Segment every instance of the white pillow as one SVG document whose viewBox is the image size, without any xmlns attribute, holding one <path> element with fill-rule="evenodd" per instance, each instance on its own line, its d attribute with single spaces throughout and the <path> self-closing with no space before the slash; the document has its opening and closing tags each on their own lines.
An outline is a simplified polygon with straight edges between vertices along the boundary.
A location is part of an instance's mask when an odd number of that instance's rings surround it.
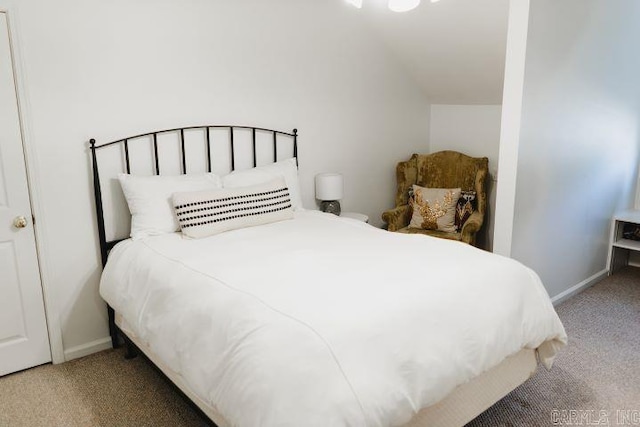
<svg viewBox="0 0 640 427">
<path fill-rule="evenodd" d="M 173 204 L 183 235 L 194 238 L 206 237 L 226 231 L 265 224 L 293 218 L 292 206 L 288 188 L 283 177 L 278 177 L 268 182 L 251 186 L 182 193 L 174 193 L 173 198 Z"/>
<path fill-rule="evenodd" d="M 171 233 L 180 230 L 171 202 L 171 196 L 177 192 L 206 190 L 221 188 L 222 186 L 220 177 L 212 173 L 170 176 L 138 176 L 120 173 L 118 177 L 131 214 L 131 230 L 130 235 L 134 240 L 149 236 Z"/>
<path fill-rule="evenodd" d="M 289 190 L 293 209 L 298 210 L 303 209 L 299 187 L 297 166 L 295 157 L 274 163 L 245 170 L 232 172 L 222 178 L 224 188 L 234 188 L 264 183 L 270 181 L 279 176 L 283 177 Z"/>
</svg>

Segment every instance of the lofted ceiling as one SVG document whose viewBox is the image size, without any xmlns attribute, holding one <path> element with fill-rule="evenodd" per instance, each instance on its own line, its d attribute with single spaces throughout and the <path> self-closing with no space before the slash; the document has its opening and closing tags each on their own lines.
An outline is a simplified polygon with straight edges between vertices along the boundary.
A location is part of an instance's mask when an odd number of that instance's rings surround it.
<svg viewBox="0 0 640 427">
<path fill-rule="evenodd" d="M 509 0 L 441 0 L 435 3 L 425 0 L 414 10 L 402 13 L 392 12 L 386 8 L 386 2 L 382 0 L 364 0 L 362 9 L 358 11 L 382 40 L 393 52 L 422 89 L 432 104 L 502 104 L 502 96 L 507 33 Z"/>
</svg>

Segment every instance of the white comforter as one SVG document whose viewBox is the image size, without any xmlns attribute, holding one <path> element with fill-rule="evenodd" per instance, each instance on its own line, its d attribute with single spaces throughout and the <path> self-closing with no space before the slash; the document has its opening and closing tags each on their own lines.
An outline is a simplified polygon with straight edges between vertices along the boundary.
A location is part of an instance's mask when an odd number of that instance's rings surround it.
<svg viewBox="0 0 640 427">
<path fill-rule="evenodd" d="M 565 332 L 536 273 L 518 263 L 456 242 L 422 236 L 391 233 L 351 220 L 308 211 L 297 213 L 294 220 L 229 232 L 199 240 L 187 240 L 178 233 L 121 243 L 111 253 L 101 281 L 101 295 L 121 315 L 135 334 L 169 367 L 180 374 L 198 396 L 213 407 L 233 426 L 395 426 L 408 422 L 417 411 L 438 401 L 455 388 L 524 348 L 543 348 L 547 363 L 566 340 Z"/>
</svg>

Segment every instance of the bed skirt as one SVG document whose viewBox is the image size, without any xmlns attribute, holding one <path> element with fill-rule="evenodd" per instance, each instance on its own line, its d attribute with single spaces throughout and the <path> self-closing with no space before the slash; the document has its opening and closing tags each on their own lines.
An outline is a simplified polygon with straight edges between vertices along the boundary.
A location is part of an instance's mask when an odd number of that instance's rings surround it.
<svg viewBox="0 0 640 427">
<path fill-rule="evenodd" d="M 420 410 L 405 427 L 446 427 L 463 426 L 483 412 L 529 378 L 535 373 L 538 364 L 535 350 L 525 348 L 504 360 L 498 365 L 466 383 L 459 386 L 442 400 L 434 405 Z M 115 322 L 122 333 L 180 390 L 208 417 L 219 427 L 232 427 L 229 423 L 211 406 L 197 396 L 180 375 L 162 363 L 156 355 L 128 328 L 120 315 L 115 313 Z"/>
</svg>

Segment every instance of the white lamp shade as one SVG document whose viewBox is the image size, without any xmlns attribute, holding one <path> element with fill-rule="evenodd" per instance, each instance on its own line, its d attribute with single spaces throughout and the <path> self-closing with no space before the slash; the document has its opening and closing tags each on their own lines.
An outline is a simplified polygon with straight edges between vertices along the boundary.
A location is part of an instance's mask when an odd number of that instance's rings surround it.
<svg viewBox="0 0 640 427">
<path fill-rule="evenodd" d="M 420 4 L 420 0 L 389 0 L 388 5 L 389 9 L 395 12 L 404 12 L 409 11 L 415 8 Z"/>
<path fill-rule="evenodd" d="M 343 195 L 343 176 L 338 173 L 322 173 L 315 176 L 315 191 L 316 199 L 324 201 L 333 201 L 342 199 Z"/>
</svg>

